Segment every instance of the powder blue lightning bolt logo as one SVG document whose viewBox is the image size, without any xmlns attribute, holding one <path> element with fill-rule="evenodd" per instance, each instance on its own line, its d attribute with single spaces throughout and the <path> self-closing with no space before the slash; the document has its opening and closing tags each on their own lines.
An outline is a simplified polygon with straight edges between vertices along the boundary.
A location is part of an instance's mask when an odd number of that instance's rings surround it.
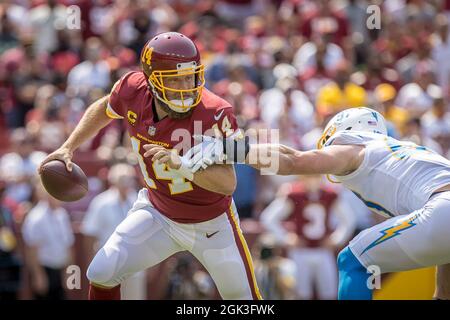
<svg viewBox="0 0 450 320">
<path fill-rule="evenodd" d="M 390 227 L 380 231 L 382 235 L 368 246 L 361 254 L 362 255 L 363 254 L 374 247 L 388 240 L 400 235 L 402 232 L 415 226 L 417 224 L 413 222 L 419 217 L 419 214 L 417 214 L 399 224 Z"/>
</svg>

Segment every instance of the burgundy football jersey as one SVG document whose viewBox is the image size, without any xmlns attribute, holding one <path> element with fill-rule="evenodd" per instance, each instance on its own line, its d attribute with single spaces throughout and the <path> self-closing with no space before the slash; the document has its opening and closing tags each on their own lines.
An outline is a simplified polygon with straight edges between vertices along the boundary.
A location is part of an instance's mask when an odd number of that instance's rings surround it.
<svg viewBox="0 0 450 320">
<path fill-rule="evenodd" d="M 223 135 L 228 136 L 237 130 L 237 123 L 230 104 L 204 88 L 201 103 L 194 107 L 193 113 L 185 119 L 173 119 L 166 117 L 155 123 L 152 105 L 152 93 L 142 72 L 128 72 L 113 87 L 106 112 L 112 118 L 124 119 L 134 152 L 138 154 L 139 165 L 149 192 L 149 196 L 152 203 L 162 214 L 175 221 L 182 223 L 195 223 L 210 220 L 220 215 L 230 207 L 231 197 L 206 190 L 183 178 L 177 171 L 170 168 L 165 164 L 152 163 L 151 158 L 143 158 L 145 151 L 142 146 L 151 143 L 161 145 L 170 149 L 175 148 L 186 151 L 193 145 L 192 134 L 203 134 L 212 135 L 217 129 Z"/>
<path fill-rule="evenodd" d="M 330 226 L 331 209 L 338 197 L 335 191 L 326 187 L 321 187 L 317 193 L 312 193 L 307 191 L 301 181 L 288 184 L 285 188 L 287 197 L 294 203 L 294 209 L 288 220 L 294 222 L 296 232 L 300 239 L 305 242 L 306 247 L 318 247 L 333 231 Z"/>
</svg>

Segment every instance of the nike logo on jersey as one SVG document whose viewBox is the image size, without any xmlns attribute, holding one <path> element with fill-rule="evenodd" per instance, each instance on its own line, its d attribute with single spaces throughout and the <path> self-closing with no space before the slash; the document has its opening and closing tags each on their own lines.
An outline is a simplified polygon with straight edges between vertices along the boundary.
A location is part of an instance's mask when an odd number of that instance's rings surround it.
<svg viewBox="0 0 450 320">
<path fill-rule="evenodd" d="M 217 121 L 220 119 L 224 111 L 223 109 L 218 115 L 214 115 L 214 119 Z"/>
<path fill-rule="evenodd" d="M 206 233 L 206 237 L 209 238 L 210 238 L 219 232 L 220 231 L 217 231 L 211 234 Z"/>
</svg>

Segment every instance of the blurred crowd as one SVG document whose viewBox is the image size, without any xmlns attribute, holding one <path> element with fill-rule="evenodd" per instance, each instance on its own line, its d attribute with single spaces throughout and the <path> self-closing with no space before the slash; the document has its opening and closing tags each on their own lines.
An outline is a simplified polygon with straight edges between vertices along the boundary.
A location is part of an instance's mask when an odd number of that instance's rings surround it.
<svg viewBox="0 0 450 320">
<path fill-rule="evenodd" d="M 60 236 L 72 232 L 84 234 L 86 239 L 86 256 L 90 257 L 125 215 L 139 185 L 139 173 L 127 166 L 136 164 L 136 159 L 128 150 L 129 143 L 123 125 L 117 120 L 82 146 L 74 159 L 89 175 L 89 195 L 79 202 L 71 204 L 58 203 L 45 195 L 36 179 L 36 168 L 45 155 L 60 146 L 72 131 L 90 103 L 108 93 L 115 81 L 130 70 L 139 70 L 139 52 L 148 39 L 159 32 L 178 31 L 192 38 L 200 49 L 208 88 L 231 103 L 241 128 L 279 129 L 280 142 L 301 150 L 313 149 L 326 123 L 336 112 L 349 107 L 370 106 L 381 112 L 388 121 L 390 135 L 426 146 L 445 156 L 450 157 L 450 75 L 449 0 L 399 0 L 381 1 L 349 0 L 79 0 L 5 0 L 0 3 L 0 267 L 0 274 L 0 295 L 14 297 L 24 279 L 20 269 L 25 266 L 34 298 L 62 296 L 57 272 L 74 259 L 72 236 Z M 321 257 L 297 259 L 289 253 L 293 246 L 308 248 L 308 241 L 295 241 L 289 246 L 280 246 L 274 234 L 264 233 L 255 239 L 253 247 L 256 273 L 263 295 L 275 299 L 314 298 L 335 298 L 328 287 L 321 291 L 320 275 L 308 274 L 310 279 L 300 279 L 299 274 L 305 274 L 302 264 L 309 264 L 312 270 L 323 261 Z M 299 177 L 262 176 L 250 167 L 236 165 L 238 184 L 234 197 L 242 221 L 260 222 L 262 216 L 271 217 L 270 208 L 286 184 L 303 184 Z M 211 281 L 201 268 L 188 258 L 179 257 L 167 277 L 166 298 L 216 298 Z M 339 187 L 322 180 L 319 188 L 327 188 L 352 209 L 354 219 L 340 240 L 315 243 L 310 249 L 325 248 L 335 254 L 345 239 L 376 222 L 359 200 Z M 141 275 L 129 297 L 144 298 Z M 377 5 L 382 15 L 371 17 L 380 23 L 366 24 L 373 11 L 367 12 L 368 5 Z M 317 281 L 316 290 L 305 288 L 305 282 Z M 45 221 L 54 227 L 45 229 L 40 225 Z M 118 206 L 112 206 L 107 199 L 116 199 Z M 329 223 L 339 229 L 338 218 Z M 64 239 L 53 246 L 51 239 Z"/>
</svg>

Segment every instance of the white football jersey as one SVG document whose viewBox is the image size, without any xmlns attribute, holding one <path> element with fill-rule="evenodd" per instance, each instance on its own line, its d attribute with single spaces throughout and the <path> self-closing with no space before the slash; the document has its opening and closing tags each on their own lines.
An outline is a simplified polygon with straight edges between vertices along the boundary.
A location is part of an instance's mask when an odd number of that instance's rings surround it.
<svg viewBox="0 0 450 320">
<path fill-rule="evenodd" d="M 389 217 L 410 213 L 424 206 L 434 191 L 445 185 L 450 184 L 450 161 L 431 150 L 411 142 L 401 141 L 381 134 L 353 131 L 341 131 L 331 136 L 324 146 L 335 145 L 365 145 L 365 157 L 359 168 L 355 171 L 345 176 L 333 176 L 333 178 L 351 190 L 373 211 L 384 216 Z"/>
</svg>

